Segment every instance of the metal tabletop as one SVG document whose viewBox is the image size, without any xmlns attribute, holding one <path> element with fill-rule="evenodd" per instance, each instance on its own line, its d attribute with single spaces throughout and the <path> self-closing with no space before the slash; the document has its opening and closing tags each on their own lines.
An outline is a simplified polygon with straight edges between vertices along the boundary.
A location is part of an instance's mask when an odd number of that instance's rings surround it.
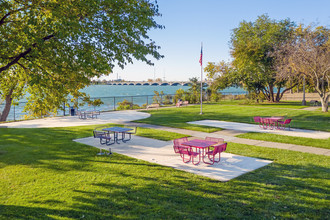
<svg viewBox="0 0 330 220">
<path fill-rule="evenodd" d="M 101 130 L 106 131 L 107 131 L 119 133 L 126 132 L 134 129 L 130 128 L 118 127 L 111 127 L 109 128 L 105 128 Z"/>
<path fill-rule="evenodd" d="M 190 146 L 191 147 L 202 148 L 206 148 L 217 143 L 217 142 L 203 140 L 195 139 L 187 142 L 183 142 L 182 145 Z"/>
</svg>

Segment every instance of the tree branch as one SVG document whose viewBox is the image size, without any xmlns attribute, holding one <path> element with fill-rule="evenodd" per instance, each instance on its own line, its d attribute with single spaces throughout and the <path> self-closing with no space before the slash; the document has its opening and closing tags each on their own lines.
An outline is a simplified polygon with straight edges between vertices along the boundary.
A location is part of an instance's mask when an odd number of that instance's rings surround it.
<svg viewBox="0 0 330 220">
<path fill-rule="evenodd" d="M 29 48 L 15 57 L 14 56 L 13 60 L 6 65 L 0 68 L 0 73 L 10 68 L 12 65 L 17 64 L 17 63 L 20 59 L 24 57 L 32 51 L 32 47 L 33 48 L 37 46 L 37 43 L 35 43 L 32 45 L 33 46 Z M 46 41 L 54 37 L 56 35 L 49 35 L 43 38 L 41 39 L 44 41 Z"/>
<path fill-rule="evenodd" d="M 9 12 L 2 17 L 0 21 L 0 26 L 4 24 L 5 22 L 6 24 L 5 20 L 6 18 L 10 16 L 10 15 L 23 10 L 27 9 L 29 7 L 25 7 L 15 10 Z"/>
</svg>

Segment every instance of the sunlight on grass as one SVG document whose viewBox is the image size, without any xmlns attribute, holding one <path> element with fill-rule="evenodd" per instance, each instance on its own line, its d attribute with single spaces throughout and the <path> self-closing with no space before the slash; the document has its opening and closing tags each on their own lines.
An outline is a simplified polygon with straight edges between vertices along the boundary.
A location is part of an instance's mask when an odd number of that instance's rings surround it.
<svg viewBox="0 0 330 220">
<path fill-rule="evenodd" d="M 298 145 L 316 147 L 321 148 L 330 149 L 330 138 L 328 139 L 318 139 L 299 137 L 300 138 L 289 136 L 272 134 L 262 133 L 256 133 L 250 132 L 252 133 L 247 133 L 238 135 L 235 137 L 250 139 L 268 141 L 281 143 L 285 143 Z"/>
<path fill-rule="evenodd" d="M 329 173 L 330 162 L 329 157 L 291 151 L 258 147 L 233 143 L 229 143 L 227 151 L 235 154 L 273 160 L 274 163 L 225 183 L 220 182 L 204 177 L 124 156 L 116 153 L 111 156 L 95 156 L 99 149 L 74 142 L 73 139 L 91 136 L 94 125 L 68 128 L 22 129 L 8 129 L 0 128 L 0 151 L 5 153 L 0 155 L 0 219 L 110 219 L 114 218 L 129 219 L 143 218 L 148 219 L 192 219 L 197 218 L 214 219 L 229 218 L 272 219 L 276 218 L 313 219 L 321 219 L 328 215 L 327 193 L 328 195 L 330 172 Z M 139 129 L 139 135 L 152 136 L 166 140 L 180 137 L 179 134 L 168 133 L 164 136 L 163 131 L 147 129 Z M 214 210 L 211 212 L 203 212 L 199 210 Z M 14 138 L 21 136 L 21 141 Z"/>
<path fill-rule="evenodd" d="M 170 108 L 160 109 L 157 111 L 148 111 L 152 116 L 148 118 L 139 120 L 137 122 L 153 124 L 165 126 L 182 128 L 207 132 L 206 128 L 188 124 L 186 122 L 210 119 L 211 120 L 218 120 L 234 122 L 250 123 L 254 124 L 253 117 L 258 116 L 264 117 L 269 116 L 282 116 L 292 119 L 291 127 L 296 128 L 327 131 L 330 131 L 330 113 L 325 113 L 317 111 L 310 111 L 295 109 L 295 105 L 285 105 L 285 107 L 276 107 L 281 104 L 267 104 L 267 107 L 263 106 L 239 105 L 205 104 L 203 107 L 203 115 L 200 115 L 200 106 L 191 106 L 179 108 Z M 215 128 L 210 128 L 209 133 L 218 130 Z"/>
</svg>

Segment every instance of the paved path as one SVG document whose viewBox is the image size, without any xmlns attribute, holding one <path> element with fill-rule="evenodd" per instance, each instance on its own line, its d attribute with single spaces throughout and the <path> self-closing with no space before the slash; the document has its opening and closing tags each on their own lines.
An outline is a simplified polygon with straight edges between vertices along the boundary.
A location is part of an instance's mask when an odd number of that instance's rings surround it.
<svg viewBox="0 0 330 220">
<path fill-rule="evenodd" d="M 262 129 L 256 124 L 249 124 L 245 123 L 231 122 L 215 120 L 201 120 L 199 121 L 189 122 L 187 123 L 206 126 L 223 128 L 224 129 L 235 130 L 245 132 L 250 132 L 267 133 L 274 134 L 291 136 L 298 137 L 302 137 L 320 139 L 326 139 L 330 138 L 330 132 L 317 131 L 301 129 L 292 128 L 289 130 L 286 128 L 285 130 L 273 129 L 274 130 L 268 129 Z"/>
<path fill-rule="evenodd" d="M 183 134 L 199 138 L 212 137 L 219 137 L 224 138 L 225 141 L 230 142 L 251 145 L 263 147 L 283 149 L 302 152 L 315 154 L 322 155 L 330 156 L 330 149 L 317 148 L 313 147 L 303 146 L 291 144 L 280 143 L 264 141 L 247 139 L 235 137 L 235 135 L 245 133 L 237 130 L 226 130 L 210 133 L 195 131 L 177 128 L 173 128 L 155 125 L 137 123 L 129 122 L 125 124 L 133 125 L 141 127 L 157 129 Z"/>
<path fill-rule="evenodd" d="M 125 111 L 118 111 L 101 113 L 98 119 L 88 119 L 84 120 L 80 119 L 76 116 L 57 117 L 41 119 L 21 121 L 0 124 L 0 127 L 17 128 L 30 128 L 53 127 L 62 127 L 86 125 L 100 124 L 113 123 L 121 123 L 119 124 L 130 123 L 130 121 L 146 118 L 151 116 L 150 114 L 133 110 L 129 110 Z M 231 129 L 221 131 L 212 133 L 208 133 L 188 130 L 182 129 L 165 127 L 161 126 L 142 124 L 137 124 L 140 126 L 152 128 L 165 130 L 188 135 L 195 137 L 205 138 L 207 136 L 217 137 L 221 137 L 230 142 L 239 143 L 258 146 L 275 148 L 291 150 L 322 155 L 330 156 L 330 150 L 326 149 L 296 145 L 262 141 L 258 140 L 253 140 L 234 137 L 235 135 L 246 132 L 241 129 L 243 123 L 236 123 L 226 122 L 227 124 L 238 125 L 236 126 L 232 126 Z M 307 131 L 306 135 L 309 132 L 313 133 L 315 131 Z M 244 126 L 249 126 L 249 124 L 244 124 Z"/>
<path fill-rule="evenodd" d="M 304 110 L 311 111 L 315 111 L 320 108 L 322 107 L 318 106 L 311 106 L 313 107 L 308 107 L 301 109 Z"/>
<path fill-rule="evenodd" d="M 41 119 L 29 120 L 19 121 L 7 123 L 0 124 L 0 127 L 17 128 L 34 128 L 57 127 L 68 127 L 72 126 L 93 125 L 97 124 L 118 123 L 123 123 L 136 120 L 150 117 L 150 114 L 142 112 L 139 112 L 135 110 L 127 110 L 125 111 L 121 111 L 103 112 L 95 119 L 81 119 L 77 116 L 72 116 L 52 117 Z"/>
<path fill-rule="evenodd" d="M 239 176 L 272 163 L 273 161 L 256 158 L 237 155 L 225 152 L 221 153 L 221 159 L 220 163 L 216 163 L 213 165 L 209 165 L 202 162 L 197 165 L 193 165 L 192 163 L 184 163 L 179 155 L 174 153 L 172 141 L 163 141 L 149 138 L 134 136 L 131 140 L 125 143 L 116 144 L 108 146 L 100 145 L 99 140 L 92 137 L 78 139 L 73 141 L 107 150 L 111 147 L 111 152 L 117 153 L 142 160 L 170 167 L 199 175 L 204 176 L 221 181 L 228 181 Z"/>
</svg>

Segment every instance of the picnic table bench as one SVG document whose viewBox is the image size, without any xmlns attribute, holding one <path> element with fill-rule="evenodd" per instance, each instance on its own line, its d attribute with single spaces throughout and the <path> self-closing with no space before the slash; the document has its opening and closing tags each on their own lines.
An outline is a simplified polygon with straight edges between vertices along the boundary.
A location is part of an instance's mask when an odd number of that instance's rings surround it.
<svg viewBox="0 0 330 220">
<path fill-rule="evenodd" d="M 157 103 L 154 103 L 149 105 L 148 104 L 147 109 L 152 108 L 156 108 L 158 111 L 158 108 L 161 106 Z"/>
<path fill-rule="evenodd" d="M 190 103 L 187 101 L 179 101 L 176 103 L 176 107 L 186 106 Z"/>
<path fill-rule="evenodd" d="M 100 115 L 100 111 L 99 110 L 87 111 L 81 110 L 83 111 L 78 111 L 77 114 L 81 120 L 82 119 L 93 118 L 91 119 L 97 118 L 97 115 Z"/>
<path fill-rule="evenodd" d="M 315 100 L 311 100 L 310 103 L 311 106 L 319 106 L 320 102 L 319 104 L 319 101 Z"/>
</svg>

